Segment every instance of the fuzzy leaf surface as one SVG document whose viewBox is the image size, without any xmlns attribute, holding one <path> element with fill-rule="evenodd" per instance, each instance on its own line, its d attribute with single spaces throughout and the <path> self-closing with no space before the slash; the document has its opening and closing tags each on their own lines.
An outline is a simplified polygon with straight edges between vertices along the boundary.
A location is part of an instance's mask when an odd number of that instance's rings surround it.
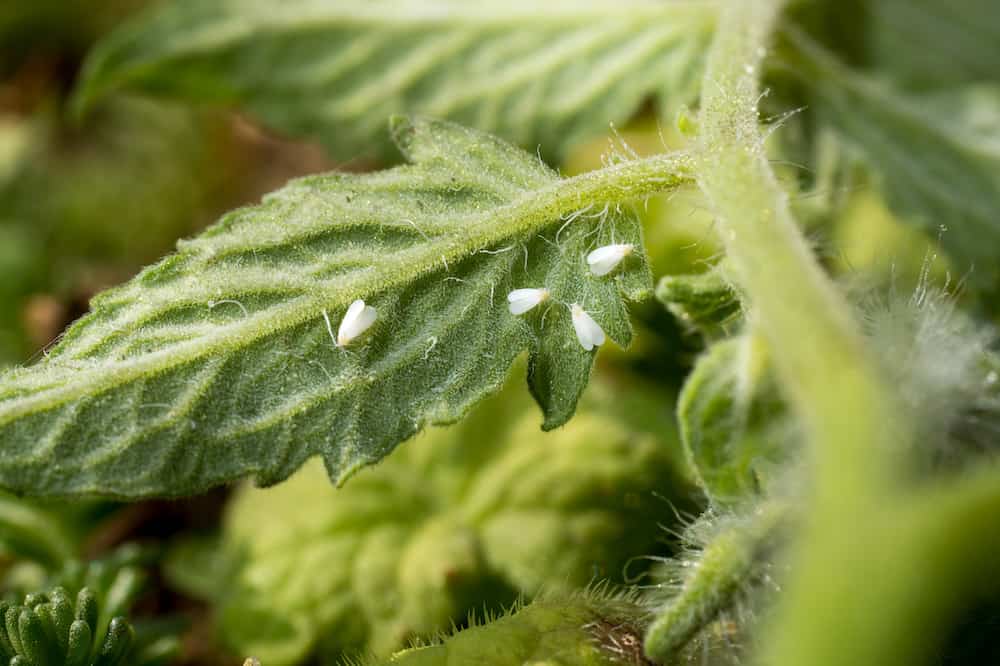
<svg viewBox="0 0 1000 666">
<path fill-rule="evenodd" d="M 185 495 L 247 475 L 266 485 L 283 480 L 310 456 L 321 455 L 332 479 L 342 480 L 365 464 L 375 462 L 428 423 L 453 423 L 481 398 L 498 389 L 514 358 L 530 349 L 529 383 L 551 429 L 568 421 L 587 382 L 594 357 L 576 342 L 567 303 L 582 302 L 614 342 L 627 346 L 632 334 L 622 294 L 639 299 L 652 289 L 637 218 L 614 203 L 668 186 L 669 155 L 563 181 L 531 155 L 491 137 L 447 123 L 397 118 L 393 132 L 411 165 L 366 175 L 327 174 L 295 181 L 257 205 L 236 211 L 127 284 L 94 298 L 91 313 L 72 326 L 43 362 L 0 377 L 0 485 L 18 492 L 61 495 L 96 493 L 126 497 Z M 335 325 L 356 298 L 363 298 L 380 313 L 374 327 L 348 349 L 335 348 L 324 315 Z M 638 248 L 616 274 L 598 279 L 589 274 L 584 258 L 588 250 L 613 238 Z M 520 317 L 509 314 L 505 297 L 512 288 L 543 285 L 552 292 L 551 304 Z"/>
<path fill-rule="evenodd" d="M 454 664 L 489 664 L 493 666 L 630 666 L 649 663 L 644 659 L 641 648 L 641 638 L 645 623 L 644 608 L 631 599 L 602 598 L 600 592 L 587 595 L 552 595 L 536 601 L 509 614 L 463 630 L 434 645 L 406 650 L 385 661 L 371 662 L 369 666 L 448 666 Z"/>
<path fill-rule="evenodd" d="M 547 435 L 539 432 L 524 392 L 515 386 L 480 404 L 460 425 L 428 431 L 376 467 L 362 471 L 343 488 L 333 489 L 317 466 L 309 465 L 287 482 L 269 490 L 244 487 L 235 497 L 225 524 L 224 549 L 238 564 L 221 600 L 221 628 L 225 639 L 239 654 L 253 654 L 272 666 L 297 663 L 314 650 L 329 658 L 365 653 L 386 655 L 415 639 L 425 639 L 464 619 L 468 612 L 509 605 L 519 595 L 533 596 L 541 590 L 570 592 L 598 579 L 621 582 L 628 558 L 652 554 L 672 507 L 685 507 L 690 486 L 679 477 L 682 466 L 665 396 L 649 395 L 633 386 L 597 381 L 585 398 L 579 414 L 567 426 Z M 642 561 L 629 565 L 629 574 L 641 573 Z"/>
<path fill-rule="evenodd" d="M 724 266 L 716 266 L 706 272 L 701 273 L 663 276 L 656 287 L 656 298 L 675 316 L 686 325 L 708 336 L 717 335 L 729 325 L 739 320 L 740 302 Z"/>
<path fill-rule="evenodd" d="M 706 494 L 717 504 L 731 504 L 753 496 L 766 485 L 776 463 L 782 459 L 789 437 L 780 431 L 785 423 L 783 404 L 777 394 L 777 384 L 764 347 L 760 340 L 750 334 L 721 341 L 711 346 L 698 361 L 685 383 L 677 404 L 678 420 L 685 452 Z"/>
<path fill-rule="evenodd" d="M 704 53 L 714 25 L 715 3 L 695 0 L 659 1 L 560 0 L 545 3 L 450 0 L 365 1 L 180 0 L 165 4 L 112 35 L 92 53 L 77 97 L 84 107 L 115 90 L 131 90 L 234 105 L 284 133 L 318 138 L 338 158 L 384 157 L 391 146 L 383 140 L 382 119 L 396 113 L 419 113 L 452 120 L 498 134 L 533 151 L 539 146 L 548 156 L 558 156 L 581 138 L 606 131 L 609 122 L 624 123 L 647 98 L 658 98 L 662 107 L 671 109 L 695 97 Z"/>
</svg>

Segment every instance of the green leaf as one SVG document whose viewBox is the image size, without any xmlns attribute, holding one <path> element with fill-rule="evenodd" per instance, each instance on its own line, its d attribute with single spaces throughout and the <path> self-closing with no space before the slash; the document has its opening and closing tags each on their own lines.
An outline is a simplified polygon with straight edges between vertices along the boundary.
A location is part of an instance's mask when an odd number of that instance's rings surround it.
<svg viewBox="0 0 1000 666">
<path fill-rule="evenodd" d="M 239 106 L 284 133 L 318 137 L 334 155 L 346 159 L 385 154 L 392 147 L 383 141 L 382 119 L 394 113 L 419 113 L 450 119 L 500 135 L 534 151 L 538 146 L 549 155 L 559 155 L 581 138 L 605 131 L 609 122 L 624 123 L 648 97 L 657 97 L 667 112 L 696 96 L 704 52 L 714 24 L 715 3 L 702 1 L 658 2 L 647 0 L 561 0 L 541 4 L 527 1 L 409 0 L 402 2 L 227 0 L 181 0 L 152 11 L 105 40 L 90 56 L 77 95 L 78 106 L 87 107 L 114 90 L 132 90 Z"/>
<path fill-rule="evenodd" d="M 661 278 L 656 288 L 656 297 L 670 312 L 687 325 L 709 336 L 717 335 L 725 329 L 726 325 L 738 321 L 741 304 L 725 265 L 715 265 L 708 272 L 693 274 L 671 275 Z"/>
<path fill-rule="evenodd" d="M 226 591 L 228 583 L 227 578 L 235 564 L 230 561 L 227 551 L 222 548 L 220 536 L 214 533 L 189 535 L 173 538 L 163 558 L 161 569 L 164 576 L 171 586 L 189 597 L 202 600 L 220 599 Z"/>
<path fill-rule="evenodd" d="M 698 361 L 683 388 L 677 404 L 678 419 L 685 452 L 706 494 L 717 504 L 731 504 L 753 496 L 766 486 L 777 464 L 782 460 L 789 438 L 783 403 L 778 394 L 778 387 L 763 342 L 752 333 L 713 344 Z"/>
<path fill-rule="evenodd" d="M 545 429 L 568 421 L 588 379 L 594 355 L 577 342 L 567 305 L 581 302 L 616 343 L 627 346 L 632 333 L 621 292 L 634 299 L 650 294 L 651 282 L 637 218 L 618 204 L 685 181 L 686 157 L 662 155 L 563 180 L 532 156 L 493 138 L 447 123 L 397 118 L 392 131 L 413 165 L 367 175 L 326 174 L 295 181 L 257 206 L 236 211 L 127 284 L 94 298 L 91 313 L 72 326 L 41 364 L 6 373 L 0 380 L 0 486 L 37 494 L 99 493 L 127 497 L 184 495 L 251 474 L 261 485 L 280 482 L 312 455 L 321 455 L 332 478 L 342 481 L 362 466 L 377 461 L 427 424 L 456 422 L 477 400 L 498 389 L 514 358 L 530 349 L 530 388 L 545 412 Z M 351 301 L 364 297 L 380 313 L 371 331 L 346 349 L 335 348 L 327 318 L 336 326 Z M 636 250 L 611 276 L 593 277 L 584 259 L 588 250 L 613 241 L 634 243 Z M 551 291 L 551 302 L 523 316 L 510 315 L 505 296 L 513 288 L 545 286 Z"/>
<path fill-rule="evenodd" d="M 871 166 L 875 179 L 891 206 L 903 219 L 933 237 L 938 235 L 960 273 L 968 276 L 972 285 L 995 289 L 1000 283 L 1000 152 L 996 131 L 1000 124 L 1000 86 L 990 85 L 944 92 L 933 96 L 916 96 L 843 65 L 801 34 L 794 38 L 800 60 L 800 74 L 811 98 L 810 106 L 822 122 L 829 125 Z"/>
<path fill-rule="evenodd" d="M 666 406 L 670 397 L 597 381 L 577 418 L 555 433 L 539 433 L 523 392 L 509 390 L 484 403 L 457 426 L 428 432 L 374 468 L 365 470 L 340 490 L 332 488 L 318 466 L 310 466 L 279 487 L 263 490 L 244 487 L 234 498 L 223 535 L 228 550 L 243 557 L 221 602 L 223 635 L 239 654 L 252 654 L 271 666 L 298 662 L 314 649 L 334 657 L 370 651 L 382 655 L 461 622 L 469 611 L 509 604 L 517 594 L 533 595 L 542 590 L 574 590 L 596 579 L 621 580 L 627 559 L 653 553 L 674 508 L 685 511 L 688 485 L 678 477 L 681 465 Z M 641 562 L 629 567 L 629 574 L 641 573 Z"/>
<path fill-rule="evenodd" d="M 910 92 L 950 89 L 976 83 L 996 81 L 1000 65 L 1000 6 L 993 0 L 821 0 L 794 3 L 791 12 L 794 23 L 808 27 L 809 32 L 846 62 L 893 82 Z"/>
<path fill-rule="evenodd" d="M 406 650 L 385 661 L 371 662 L 385 665 L 414 666 L 448 666 L 452 664 L 488 664 L 492 666 L 623 666 L 648 663 L 643 657 L 641 647 L 644 609 L 633 600 L 626 598 L 604 598 L 599 594 L 592 593 L 588 595 L 552 595 L 534 602 L 507 615 L 456 633 L 439 644 Z"/>
</svg>

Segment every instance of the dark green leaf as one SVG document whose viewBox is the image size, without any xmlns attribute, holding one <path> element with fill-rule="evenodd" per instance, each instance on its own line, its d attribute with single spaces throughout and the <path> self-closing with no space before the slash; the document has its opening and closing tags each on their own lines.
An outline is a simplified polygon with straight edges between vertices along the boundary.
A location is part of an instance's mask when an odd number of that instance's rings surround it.
<svg viewBox="0 0 1000 666">
<path fill-rule="evenodd" d="M 732 324 L 737 320 L 740 309 L 740 301 L 723 266 L 716 266 L 704 273 L 664 276 L 659 282 L 656 288 L 656 297 L 672 313 L 687 325 L 708 335 L 718 334 L 726 324 Z"/>
<path fill-rule="evenodd" d="M 865 0 L 861 3 L 865 14 L 865 62 L 874 69 L 889 75 L 908 88 L 951 88 L 971 83 L 1000 80 L 1000 3 L 992 0 Z"/>
<path fill-rule="evenodd" d="M 68 645 L 66 658 L 65 662 L 66 666 L 85 666 L 89 658 L 93 641 L 93 637 L 91 627 L 84 621 L 80 620 L 76 620 L 71 624 L 68 636 Z"/>
<path fill-rule="evenodd" d="M 105 640 L 93 663 L 96 666 L 114 666 L 123 660 L 134 640 L 135 635 L 134 630 L 124 618 L 116 617 L 110 622 Z"/>
<path fill-rule="evenodd" d="M 428 423 L 454 423 L 476 402 L 498 388 L 516 356 L 531 349 L 531 386 L 545 413 L 545 429 L 567 422 L 588 379 L 593 357 L 576 341 L 568 304 L 581 302 L 616 343 L 627 346 L 632 334 L 622 294 L 636 299 L 651 293 L 651 282 L 637 218 L 618 203 L 684 182 L 685 157 L 665 155 L 563 180 L 532 156 L 491 137 L 447 123 L 398 119 L 393 132 L 413 164 L 369 175 L 328 174 L 295 181 L 255 207 L 238 210 L 129 283 L 94 298 L 92 312 L 74 325 L 41 363 L 0 377 L 0 485 L 22 492 L 49 494 L 99 493 L 127 497 L 189 494 L 250 474 L 263 484 L 280 482 L 312 455 L 321 455 L 332 478 L 342 480 L 361 467 L 378 460 Z M 379 319 L 365 337 L 343 350 L 333 345 L 332 331 L 352 301 L 360 297 L 376 307 Z M 588 250 L 613 241 L 637 248 L 613 274 L 599 278 L 591 276 L 584 258 Z M 552 292 L 550 302 L 523 316 L 510 315 L 505 296 L 514 287 L 544 287 Z"/>
</svg>

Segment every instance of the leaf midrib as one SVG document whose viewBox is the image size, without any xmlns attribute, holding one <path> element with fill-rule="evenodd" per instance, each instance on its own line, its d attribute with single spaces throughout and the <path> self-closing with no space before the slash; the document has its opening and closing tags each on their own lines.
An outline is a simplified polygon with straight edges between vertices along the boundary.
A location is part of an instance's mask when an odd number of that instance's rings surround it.
<svg viewBox="0 0 1000 666">
<path fill-rule="evenodd" d="M 443 263 L 442 257 L 451 265 L 481 249 L 516 236 L 525 235 L 557 222 L 560 217 L 591 204 L 614 204 L 646 197 L 692 181 L 689 155 L 685 153 L 671 153 L 628 162 L 556 182 L 539 190 L 526 192 L 508 204 L 482 213 L 468 229 L 471 233 L 457 242 L 458 236 L 446 236 L 415 254 L 410 264 L 388 276 L 368 272 L 329 292 L 298 297 L 228 325 L 220 326 L 217 333 L 130 360 L 96 364 L 87 368 L 65 367 L 66 374 L 57 378 L 62 384 L 53 386 L 50 378 L 40 390 L 34 380 L 39 373 L 24 374 L 19 382 L 11 382 L 21 389 L 37 389 L 33 394 L 0 403 L 0 427 L 38 411 L 49 411 L 77 399 L 98 394 L 145 377 L 154 376 L 194 361 L 247 347 L 262 339 L 321 316 L 322 310 L 336 310 L 357 297 L 390 290 L 419 278 Z"/>
</svg>

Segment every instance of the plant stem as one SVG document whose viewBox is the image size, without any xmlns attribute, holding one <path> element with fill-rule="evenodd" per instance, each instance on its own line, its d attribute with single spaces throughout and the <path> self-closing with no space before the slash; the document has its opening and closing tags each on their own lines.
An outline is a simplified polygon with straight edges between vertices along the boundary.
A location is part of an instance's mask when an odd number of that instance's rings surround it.
<svg viewBox="0 0 1000 666">
<path fill-rule="evenodd" d="M 720 533 L 704 547 L 678 592 L 650 625 L 645 638 L 644 649 L 647 656 L 658 663 L 671 663 L 677 652 L 687 644 L 695 634 L 733 604 L 735 598 L 748 583 L 762 556 L 774 542 L 777 535 L 789 522 L 790 506 L 779 502 L 762 505 L 751 515 L 741 519 Z"/>
<path fill-rule="evenodd" d="M 792 217 L 787 197 L 776 181 L 765 154 L 757 116 L 758 74 L 768 38 L 783 4 L 782 0 L 732 0 L 724 12 L 710 56 L 703 89 L 700 159 L 696 166 L 697 180 L 714 209 L 738 280 L 750 298 L 755 327 L 769 343 L 788 397 L 804 421 L 814 444 L 821 504 L 829 494 L 854 496 L 868 492 L 883 472 L 878 459 L 894 423 L 892 401 L 875 364 L 866 351 L 847 302 L 819 267 Z"/>
<path fill-rule="evenodd" d="M 901 450 L 907 440 L 890 388 L 866 348 L 846 301 L 822 271 L 795 224 L 786 195 L 779 186 L 767 160 L 758 123 L 758 74 L 770 34 L 784 4 L 782 0 L 730 0 L 725 8 L 709 58 L 703 89 L 701 127 L 701 159 L 696 168 L 698 182 L 716 213 L 738 280 L 751 302 L 753 323 L 769 344 L 786 396 L 806 427 L 815 476 L 815 494 L 802 537 L 793 554 L 793 569 L 762 661 L 775 666 L 881 663 L 877 661 L 843 661 L 837 650 L 859 628 L 852 620 L 859 599 L 856 567 L 864 563 L 874 576 L 891 564 L 892 554 L 885 552 L 873 560 L 858 532 L 882 536 L 885 525 L 876 518 L 894 479 L 891 452 Z"/>
<path fill-rule="evenodd" d="M 1000 469 L 996 468 L 900 496 L 853 529 L 851 537 L 823 544 L 838 550 L 828 552 L 825 579 L 813 578 L 808 595 L 798 597 L 793 611 L 807 619 L 802 622 L 790 621 L 791 613 L 785 613 L 776 649 L 770 649 L 761 662 L 771 664 L 808 664 L 812 666 L 908 666 L 932 662 L 935 652 L 969 599 L 981 599 L 1000 588 L 1000 564 L 995 555 L 1000 546 Z"/>
</svg>

